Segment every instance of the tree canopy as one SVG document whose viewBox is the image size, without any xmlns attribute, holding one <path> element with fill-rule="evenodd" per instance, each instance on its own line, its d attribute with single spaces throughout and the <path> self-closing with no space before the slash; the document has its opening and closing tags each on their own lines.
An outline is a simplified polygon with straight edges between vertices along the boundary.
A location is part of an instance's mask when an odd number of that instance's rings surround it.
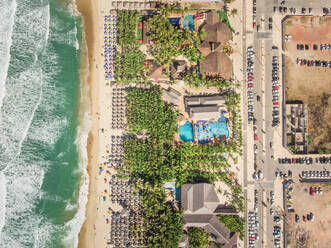
<svg viewBox="0 0 331 248">
<path fill-rule="evenodd" d="M 210 243 L 210 235 L 203 230 L 205 229 L 194 227 L 189 227 L 187 231 L 187 234 L 189 242 L 189 247 L 192 248 L 208 248 Z"/>
<path fill-rule="evenodd" d="M 155 15 L 148 20 L 147 24 L 150 29 L 150 33 L 149 38 L 153 43 L 153 54 L 157 63 L 161 65 L 165 65 L 169 66 L 172 62 L 172 60 L 180 55 L 182 55 L 188 59 L 191 63 L 195 64 L 203 58 L 199 50 L 201 34 L 197 32 L 191 32 L 185 28 L 177 28 L 173 26 L 170 22 L 168 18 L 168 14 L 170 10 L 165 7 L 161 11 L 161 15 Z M 178 9 L 177 11 L 185 12 L 184 10 Z"/>
<path fill-rule="evenodd" d="M 117 11 L 118 23 L 118 47 L 119 49 L 115 57 L 115 75 L 117 83 L 139 83 L 146 82 L 145 67 L 145 54 L 139 50 L 139 43 L 137 39 L 137 30 L 140 14 L 135 11 Z"/>
<path fill-rule="evenodd" d="M 217 217 L 231 232 L 235 232 L 239 233 L 239 236 L 241 240 L 243 240 L 245 235 L 244 227 L 245 223 L 245 222 L 244 218 L 234 215 L 221 215 Z"/>
</svg>

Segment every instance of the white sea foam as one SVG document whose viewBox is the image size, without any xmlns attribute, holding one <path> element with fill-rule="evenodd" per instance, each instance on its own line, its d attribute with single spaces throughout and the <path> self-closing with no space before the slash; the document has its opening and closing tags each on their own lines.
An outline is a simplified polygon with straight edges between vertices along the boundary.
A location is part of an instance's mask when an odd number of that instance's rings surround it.
<svg viewBox="0 0 331 248">
<path fill-rule="evenodd" d="M 30 131 L 32 139 L 38 141 L 42 142 L 48 145 L 54 145 L 60 136 L 63 130 L 68 124 L 68 122 L 66 118 L 65 118 L 53 117 L 55 118 L 42 120 L 42 119 L 35 120 L 35 123 L 36 127 Z"/>
<path fill-rule="evenodd" d="M 81 184 L 80 187 L 78 201 L 78 210 L 75 216 L 71 221 L 67 223 L 67 226 L 70 227 L 71 231 L 70 235 L 64 240 L 66 245 L 76 247 L 78 246 L 78 235 L 85 219 L 86 205 L 88 200 L 87 195 L 88 197 L 89 177 L 87 172 L 88 160 L 87 145 L 88 137 L 91 125 L 90 101 L 89 97 L 88 72 L 89 65 L 88 64 L 88 57 L 84 55 L 85 61 L 85 68 L 82 68 L 80 82 L 80 124 L 78 130 L 78 134 L 76 142 L 79 150 L 80 165 L 80 169 L 82 172 Z M 85 48 L 84 52 L 88 50 L 85 42 L 83 42 Z"/>
<path fill-rule="evenodd" d="M 71 231 L 68 236 L 64 239 L 64 243 L 69 247 L 78 247 L 78 235 L 82 226 L 82 225 L 85 220 L 85 215 L 87 200 L 89 183 L 89 179 L 87 171 L 88 160 L 87 147 L 87 142 L 88 134 L 90 126 L 90 116 L 88 111 L 84 118 L 84 124 L 80 126 L 79 131 L 78 130 L 79 135 L 77 140 L 77 144 L 79 148 L 80 158 L 80 165 L 82 172 L 82 176 L 78 200 L 78 210 L 73 219 L 69 221 L 66 225 L 66 227 L 69 227 Z"/>
<path fill-rule="evenodd" d="M 77 38 L 78 33 L 77 26 L 76 27 L 77 23 L 75 20 L 74 34 L 75 32 L 75 46 L 76 50 L 79 50 L 79 45 L 78 36 Z"/>
<path fill-rule="evenodd" d="M 7 76 L 8 69 L 10 58 L 10 50 L 12 42 L 12 35 L 14 23 L 14 19 L 17 5 L 15 0 L 11 1 L 0 1 L 0 24 L 1 22 L 0 29 L 0 108 L 1 110 L 4 94 L 5 96 L 5 83 Z M 0 122 L 1 120 L 1 114 L 0 116 Z M 1 227 L 0 232 L 1 234 Z"/>
<path fill-rule="evenodd" d="M 75 24 L 71 30 L 67 31 L 67 34 L 65 35 L 62 34 L 61 31 L 66 24 L 63 20 L 59 19 L 54 19 L 56 20 L 52 20 L 51 25 L 51 29 L 55 31 L 52 34 L 53 38 L 57 40 L 57 42 L 64 44 L 68 44 L 68 45 L 77 49 L 77 31 L 76 22 Z"/>
<path fill-rule="evenodd" d="M 6 199 L 7 195 L 6 188 L 6 178 L 4 174 L 0 171 L 0 238 L 1 236 L 1 231 L 5 223 L 6 203 Z"/>
<path fill-rule="evenodd" d="M 16 55 L 11 58 L 9 69 L 0 66 L 0 70 L 5 68 L 9 73 L 5 75 L 6 83 L 6 90 L 1 99 L 0 120 L 0 173 L 5 176 L 6 181 L 0 178 L 0 225 L 1 229 L 0 248 L 11 248 L 30 247 L 39 242 L 43 248 L 42 242 L 50 232 L 34 211 L 37 201 L 41 196 L 41 188 L 46 170 L 49 165 L 47 161 L 43 161 L 29 146 L 25 146 L 24 156 L 19 152 L 26 138 L 30 138 L 33 120 L 43 98 L 43 87 L 47 78 L 41 68 L 42 64 L 38 59 L 40 55 L 44 52 L 49 34 L 49 6 L 36 6 L 30 7 L 30 3 L 20 1 L 17 6 L 11 1 L 15 13 L 15 25 L 11 24 L 9 28 L 8 44 L 12 41 L 12 52 Z M 11 9 L 9 7 L 0 10 L 0 18 L 8 18 L 4 22 L 0 20 L 2 24 L 14 20 L 11 16 L 1 15 Z M 36 227 L 43 229 L 40 233 L 46 233 L 36 242 Z M 5 207 L 5 222 L 3 222 L 4 205 Z M 2 197 L 5 188 L 7 197 Z"/>
<path fill-rule="evenodd" d="M 40 226 L 40 216 L 37 217 L 34 212 L 35 204 L 35 200 L 39 199 L 44 175 L 43 167 L 45 166 L 45 162 L 43 162 L 44 166 L 38 161 L 32 162 L 29 157 L 21 157 L 12 163 L 16 166 L 14 170 L 6 170 L 5 172 L 7 180 L 7 186 L 8 192 L 6 193 L 12 197 L 7 197 L 6 223 L 3 234 L 0 241 L 0 246 L 4 248 L 15 247 L 25 247 L 29 244 L 33 244 L 35 242 L 33 233 L 36 228 Z"/>
</svg>

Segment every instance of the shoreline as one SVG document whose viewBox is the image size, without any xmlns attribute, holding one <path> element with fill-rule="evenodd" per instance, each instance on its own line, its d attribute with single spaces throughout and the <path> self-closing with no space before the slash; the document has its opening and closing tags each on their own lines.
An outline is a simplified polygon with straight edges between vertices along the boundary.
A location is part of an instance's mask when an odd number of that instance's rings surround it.
<svg viewBox="0 0 331 248">
<path fill-rule="evenodd" d="M 76 3 L 77 9 L 82 18 L 83 32 L 83 36 L 85 47 L 86 70 L 87 70 L 86 74 L 81 74 L 81 76 L 87 76 L 89 90 L 88 94 L 90 110 L 90 128 L 87 139 L 86 148 L 88 160 L 86 170 L 87 175 L 85 176 L 83 184 L 88 183 L 87 196 L 87 203 L 86 203 L 84 216 L 85 218 L 78 235 L 78 246 L 76 247 L 82 248 L 97 247 L 97 242 L 95 239 L 95 226 L 97 219 L 97 181 L 98 183 L 97 175 L 99 148 L 99 142 L 98 135 L 99 123 L 97 114 L 99 103 L 98 104 L 99 87 L 100 81 L 98 77 L 98 73 L 96 70 L 96 61 L 97 53 L 96 55 L 95 37 L 98 37 L 98 28 L 95 22 L 97 19 L 97 7 L 95 2 L 90 0 L 78 0 Z"/>
<path fill-rule="evenodd" d="M 78 247 L 82 248 L 89 247 L 89 242 L 92 241 L 94 244 L 94 236 L 92 232 L 93 228 L 93 220 L 96 216 L 93 214 L 95 207 L 95 201 L 96 196 L 94 192 L 96 187 L 95 176 L 91 167 L 91 165 L 94 161 L 92 154 L 96 144 L 93 141 L 93 130 L 95 126 L 94 118 L 94 102 L 92 101 L 93 97 L 94 89 L 91 82 L 95 73 L 93 69 L 93 59 L 92 55 L 94 50 L 94 42 L 93 21 L 93 17 L 92 2 L 89 0 L 78 0 L 76 3 L 77 8 L 82 18 L 83 32 L 83 36 L 85 47 L 85 56 L 87 64 L 86 67 L 88 75 L 87 77 L 88 83 L 90 89 L 88 93 L 90 108 L 90 113 L 92 119 L 90 129 L 88 133 L 86 148 L 87 152 L 88 160 L 86 170 L 88 178 L 84 178 L 85 182 L 89 182 L 88 187 L 87 198 L 87 202 L 85 206 L 85 211 L 84 216 L 85 218 L 78 235 Z M 91 243 L 90 247 L 93 247 Z"/>
</svg>

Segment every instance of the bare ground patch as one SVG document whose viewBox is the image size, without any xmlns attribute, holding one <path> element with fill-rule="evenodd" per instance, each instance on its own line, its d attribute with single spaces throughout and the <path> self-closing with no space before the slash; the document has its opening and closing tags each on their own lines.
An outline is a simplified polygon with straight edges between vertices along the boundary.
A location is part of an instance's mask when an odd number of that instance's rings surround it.
<svg viewBox="0 0 331 248">
<path fill-rule="evenodd" d="M 331 227 L 331 215 L 329 214 L 331 209 L 331 191 L 330 186 L 322 184 L 297 183 L 293 185 L 294 190 L 291 194 L 293 200 L 287 204 L 291 204 L 295 210 L 294 214 L 287 214 L 288 232 L 288 248 L 327 248 L 331 247 L 331 237 L 330 233 Z M 321 187 L 323 190 L 323 194 L 315 195 L 311 196 L 309 193 L 309 187 Z M 302 216 L 310 213 L 311 212 L 314 214 L 315 218 L 313 222 L 304 222 Z M 299 223 L 295 223 L 295 214 L 299 215 L 300 219 Z"/>
<path fill-rule="evenodd" d="M 290 42 L 285 43 L 285 74 L 286 96 L 287 100 L 301 100 L 308 105 L 309 118 L 308 133 L 311 139 L 308 150 L 311 153 L 331 153 L 331 68 L 299 66 L 296 62 L 297 58 L 321 60 L 331 61 L 331 51 L 320 51 L 320 44 L 331 44 L 331 17 L 291 17 L 284 22 L 284 33 L 293 36 Z M 297 44 L 309 45 L 309 50 L 297 50 Z M 313 50 L 313 44 L 318 44 L 318 50 Z"/>
</svg>

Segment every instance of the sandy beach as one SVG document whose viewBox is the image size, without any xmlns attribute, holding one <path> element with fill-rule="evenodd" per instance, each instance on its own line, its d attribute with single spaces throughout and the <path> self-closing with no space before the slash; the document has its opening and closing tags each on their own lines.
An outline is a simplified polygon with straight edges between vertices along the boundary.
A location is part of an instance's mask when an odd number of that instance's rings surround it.
<svg viewBox="0 0 331 248">
<path fill-rule="evenodd" d="M 86 208 L 85 221 L 80 231 L 78 247 L 82 248 L 103 247 L 113 247 L 108 244 L 110 237 L 112 211 L 120 211 L 122 208 L 110 201 L 110 195 L 113 189 L 110 179 L 114 172 L 114 166 L 110 163 L 111 157 L 111 140 L 112 136 L 122 136 L 122 130 L 117 127 L 114 130 L 112 116 L 112 88 L 109 84 L 105 82 L 104 75 L 105 71 L 103 66 L 104 62 L 104 32 L 103 34 L 104 16 L 110 15 L 111 2 L 103 2 L 88 0 L 78 0 L 77 5 L 78 11 L 82 14 L 83 18 L 84 30 L 89 66 L 89 73 L 88 80 L 90 88 L 91 116 L 91 127 L 87 142 L 88 158 L 88 169 L 89 181 L 88 200 Z"/>
<path fill-rule="evenodd" d="M 99 148 L 102 141 L 99 136 L 99 128 L 104 120 L 100 120 L 98 116 L 100 103 L 104 101 L 103 95 L 98 93 L 106 87 L 102 79 L 102 68 L 97 66 L 100 65 L 101 55 L 100 56 L 102 37 L 102 29 L 99 28 L 98 21 L 98 8 L 99 10 L 98 1 L 84 0 L 79 0 L 77 3 L 77 7 L 83 18 L 85 36 L 85 40 L 87 45 L 87 50 L 89 65 L 89 75 L 88 79 L 90 88 L 91 115 L 92 119 L 91 128 L 88 138 L 88 165 L 87 172 L 88 170 L 90 185 L 89 183 L 88 202 L 86 208 L 86 219 L 81 229 L 79 236 L 79 242 L 78 247 L 104 247 L 104 234 L 107 230 L 107 226 L 102 215 L 105 213 L 101 209 L 97 211 L 100 208 L 98 198 L 99 185 L 98 178 L 98 171 L 97 173 L 100 155 L 100 150 Z M 103 236 L 101 240 L 99 235 Z M 98 234 L 98 239 L 95 235 Z"/>
</svg>

